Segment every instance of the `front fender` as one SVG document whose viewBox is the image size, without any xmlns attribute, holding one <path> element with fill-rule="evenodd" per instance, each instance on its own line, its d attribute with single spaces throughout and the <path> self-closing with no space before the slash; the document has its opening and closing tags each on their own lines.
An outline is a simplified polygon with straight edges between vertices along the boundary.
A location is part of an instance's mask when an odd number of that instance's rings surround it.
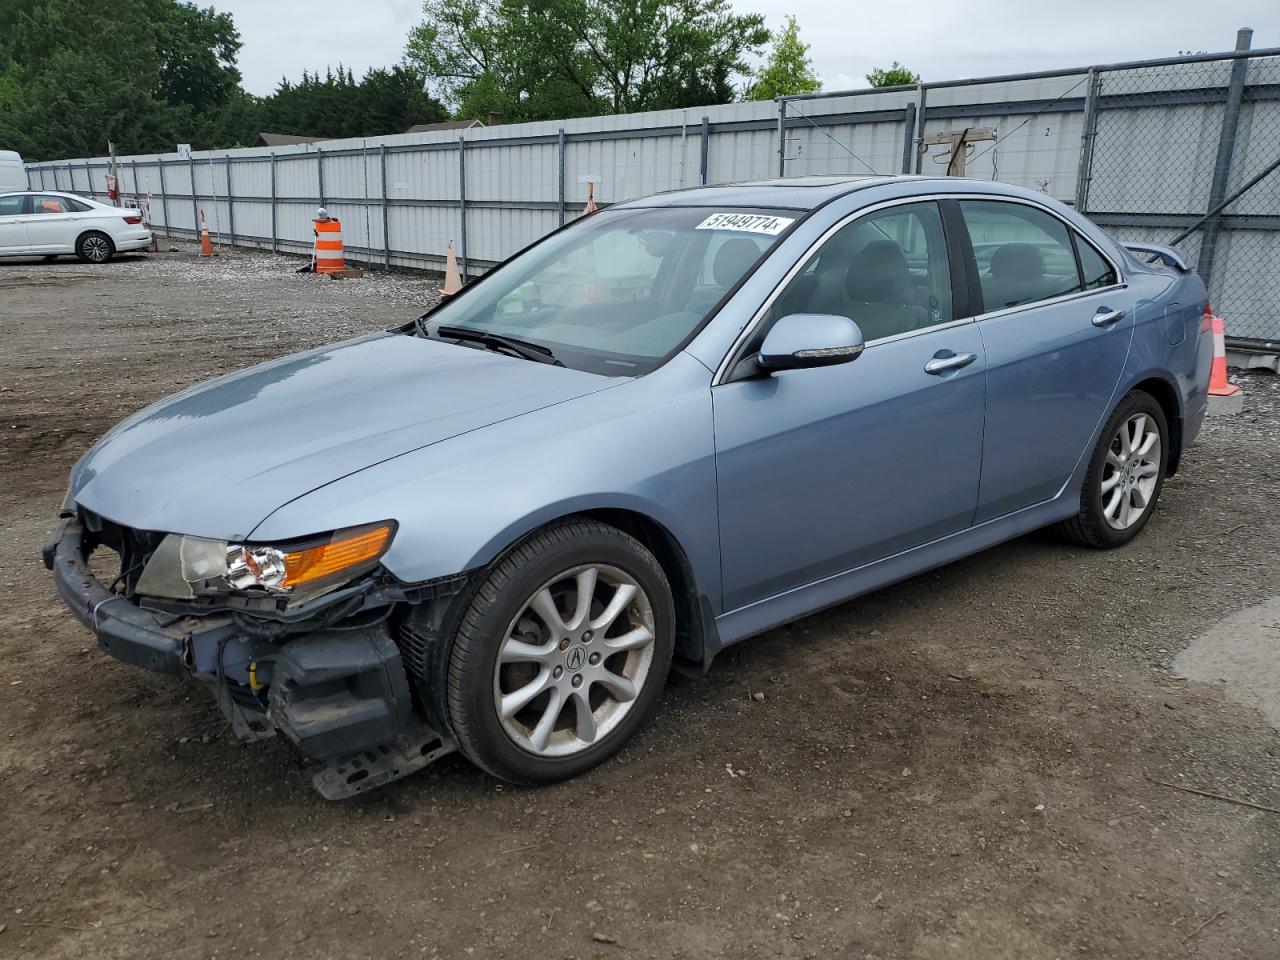
<svg viewBox="0 0 1280 960">
<path fill-rule="evenodd" d="M 622 509 L 645 515 L 668 530 L 686 554 L 699 591 L 720 606 L 720 576 L 714 447 L 709 371 L 690 356 L 681 353 L 660 370 L 617 387 L 485 427 L 378 464 L 321 487 L 277 509 L 253 531 L 253 541 L 278 541 L 391 517 L 400 527 L 383 566 L 405 582 L 421 582 L 484 566 L 524 534 L 560 517 L 589 510 Z"/>
</svg>

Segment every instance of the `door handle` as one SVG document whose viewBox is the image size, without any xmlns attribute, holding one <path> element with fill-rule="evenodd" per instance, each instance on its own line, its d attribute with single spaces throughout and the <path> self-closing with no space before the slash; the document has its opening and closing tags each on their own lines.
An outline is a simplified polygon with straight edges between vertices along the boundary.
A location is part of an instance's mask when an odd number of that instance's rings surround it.
<svg viewBox="0 0 1280 960">
<path fill-rule="evenodd" d="M 1103 328 L 1110 326 L 1116 323 L 1125 316 L 1125 311 L 1121 310 L 1111 310 L 1107 308 L 1100 308 L 1092 318 L 1092 322 L 1096 327 Z"/>
<path fill-rule="evenodd" d="M 976 354 L 970 353 L 965 353 L 942 357 L 934 357 L 925 364 L 924 371 L 931 375 L 940 375 L 949 371 L 962 368 L 973 362 L 976 358 Z"/>
</svg>

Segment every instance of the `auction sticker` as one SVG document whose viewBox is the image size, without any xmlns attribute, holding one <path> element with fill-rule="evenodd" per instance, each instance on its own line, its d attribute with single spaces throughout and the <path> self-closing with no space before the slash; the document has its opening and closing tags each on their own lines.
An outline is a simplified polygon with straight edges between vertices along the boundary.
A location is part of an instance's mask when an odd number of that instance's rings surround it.
<svg viewBox="0 0 1280 960">
<path fill-rule="evenodd" d="M 766 215 L 722 212 L 711 215 L 695 227 L 699 230 L 728 230 L 772 236 L 777 236 L 794 222 L 794 218 Z"/>
</svg>

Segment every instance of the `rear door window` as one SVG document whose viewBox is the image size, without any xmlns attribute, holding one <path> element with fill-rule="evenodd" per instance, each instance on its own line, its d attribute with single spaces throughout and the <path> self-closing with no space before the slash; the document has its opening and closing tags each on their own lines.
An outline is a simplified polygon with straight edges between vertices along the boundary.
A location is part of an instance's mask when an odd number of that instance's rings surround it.
<svg viewBox="0 0 1280 960">
<path fill-rule="evenodd" d="M 1085 289 L 1098 289 L 1116 284 L 1118 279 L 1112 266 L 1093 246 L 1077 234 L 1075 240 Z"/>
<path fill-rule="evenodd" d="M 25 197 L 21 195 L 11 196 L 0 197 L 0 217 L 22 215 L 24 211 L 24 206 Z"/>
<path fill-rule="evenodd" d="M 71 205 L 65 198 L 48 195 L 36 195 L 32 197 L 33 203 L 33 213 L 38 214 L 62 214 L 73 212 Z"/>
<path fill-rule="evenodd" d="M 1083 289 L 1071 236 L 1065 224 L 1049 214 L 1028 205 L 1010 202 L 965 200 L 959 203 L 976 258 L 985 313 L 1029 304 L 1079 292 Z"/>
</svg>

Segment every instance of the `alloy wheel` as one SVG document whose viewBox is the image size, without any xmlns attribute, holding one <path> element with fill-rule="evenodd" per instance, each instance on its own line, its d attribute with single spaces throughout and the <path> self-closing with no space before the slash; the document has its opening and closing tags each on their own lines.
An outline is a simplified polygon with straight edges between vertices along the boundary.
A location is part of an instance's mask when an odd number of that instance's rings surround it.
<svg viewBox="0 0 1280 960">
<path fill-rule="evenodd" d="M 1158 480 L 1162 453 L 1160 432 L 1154 420 L 1147 413 L 1136 413 L 1121 423 L 1108 449 L 1101 480 L 1103 514 L 1109 526 L 1117 530 L 1126 530 L 1138 522 L 1150 507 Z"/>
<path fill-rule="evenodd" d="M 635 578 L 615 566 L 591 564 L 569 568 L 546 582 L 529 597 L 510 624 L 500 646 L 494 676 L 494 698 L 503 730 L 520 748 L 541 757 L 566 757 L 585 751 L 608 736 L 631 710 L 648 678 L 655 653 L 655 621 L 651 600 Z"/>
<path fill-rule="evenodd" d="M 102 263 L 108 261 L 110 254 L 110 247 L 108 241 L 100 236 L 88 236 L 82 243 L 82 250 L 87 260 L 96 263 Z"/>
</svg>

